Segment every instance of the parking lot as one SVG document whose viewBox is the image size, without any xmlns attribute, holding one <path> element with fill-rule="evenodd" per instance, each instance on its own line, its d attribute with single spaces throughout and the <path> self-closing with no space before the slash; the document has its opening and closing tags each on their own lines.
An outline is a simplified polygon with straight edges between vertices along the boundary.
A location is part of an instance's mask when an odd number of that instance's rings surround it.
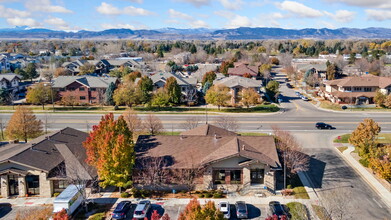
<svg viewBox="0 0 391 220">
<path fill-rule="evenodd" d="M 186 206 L 187 205 L 166 205 L 162 202 L 163 203 L 153 204 L 152 203 L 152 207 L 148 213 L 148 217 L 149 219 L 152 213 L 152 210 L 157 210 L 158 212 L 161 216 L 166 213 L 168 214 L 171 219 L 177 219 Z M 249 217 L 248 219 L 264 219 L 268 216 L 269 212 L 268 206 L 266 205 L 261 205 L 247 204 L 248 211 Z M 236 219 L 236 211 L 235 206 L 236 205 L 232 204 L 230 205 L 231 211 L 231 219 L 235 220 Z M 128 214 L 126 219 L 132 219 L 133 217 L 133 213 L 136 206 L 136 204 L 132 204 L 132 207 Z"/>
</svg>

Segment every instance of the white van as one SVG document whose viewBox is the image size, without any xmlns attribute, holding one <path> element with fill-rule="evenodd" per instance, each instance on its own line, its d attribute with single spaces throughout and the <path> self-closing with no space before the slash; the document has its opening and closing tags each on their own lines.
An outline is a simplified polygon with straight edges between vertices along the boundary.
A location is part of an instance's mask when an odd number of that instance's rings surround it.
<svg viewBox="0 0 391 220">
<path fill-rule="evenodd" d="M 81 185 L 75 186 L 77 185 L 69 185 L 65 190 L 54 199 L 53 206 L 53 213 L 55 213 L 59 212 L 63 209 L 65 209 L 66 210 L 68 215 L 71 215 L 80 205 L 83 201 L 83 197 L 80 191 L 84 191 L 84 187 Z"/>
</svg>

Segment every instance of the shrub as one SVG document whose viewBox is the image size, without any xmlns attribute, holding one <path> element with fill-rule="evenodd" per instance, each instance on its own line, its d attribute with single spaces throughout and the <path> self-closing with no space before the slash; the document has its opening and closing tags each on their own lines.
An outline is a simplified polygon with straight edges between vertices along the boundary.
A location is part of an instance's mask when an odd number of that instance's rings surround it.
<svg viewBox="0 0 391 220">
<path fill-rule="evenodd" d="M 134 198 L 140 198 L 142 195 L 140 191 L 141 190 L 136 189 L 138 188 L 133 188 L 132 187 L 131 192 Z"/>
<path fill-rule="evenodd" d="M 53 193 L 53 197 L 57 197 L 60 193 L 56 192 L 58 193 Z"/>
<path fill-rule="evenodd" d="M 105 217 L 105 213 L 101 212 L 103 213 L 98 213 L 94 214 L 87 219 L 89 220 L 101 220 L 105 219 L 106 215 Z"/>
<path fill-rule="evenodd" d="M 127 192 L 122 192 L 120 196 L 122 197 L 120 198 L 128 198 L 129 197 L 129 193 Z"/>
<path fill-rule="evenodd" d="M 209 192 L 208 192 L 204 194 L 205 198 L 212 198 L 213 194 Z"/>
<path fill-rule="evenodd" d="M 292 189 L 292 185 L 288 184 L 290 185 L 287 185 L 287 189 Z"/>
<path fill-rule="evenodd" d="M 221 192 L 216 192 L 213 194 L 213 198 L 223 198 L 223 196 Z"/>
<path fill-rule="evenodd" d="M 368 167 L 369 163 L 369 161 L 365 158 L 363 158 L 359 160 L 360 164 L 361 164 L 365 167 Z"/>
<path fill-rule="evenodd" d="M 204 194 L 200 194 L 199 196 L 200 198 L 204 198 L 206 196 Z"/>
</svg>

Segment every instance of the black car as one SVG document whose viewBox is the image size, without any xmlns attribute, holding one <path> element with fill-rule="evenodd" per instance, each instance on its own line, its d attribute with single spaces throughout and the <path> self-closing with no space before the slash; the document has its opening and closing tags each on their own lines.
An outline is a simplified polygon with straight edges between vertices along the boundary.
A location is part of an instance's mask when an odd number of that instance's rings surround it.
<svg viewBox="0 0 391 220">
<path fill-rule="evenodd" d="M 269 206 L 273 216 L 275 215 L 279 218 L 278 219 L 284 218 L 282 217 L 285 216 L 287 220 L 288 216 L 288 214 L 286 213 L 284 209 L 280 203 L 281 202 L 275 201 L 271 201 L 270 203 L 269 201 Z"/>
<path fill-rule="evenodd" d="M 334 128 L 330 125 L 323 122 L 320 122 L 316 123 L 315 127 L 318 129 L 330 129 Z"/>
<path fill-rule="evenodd" d="M 286 86 L 289 88 L 293 88 L 293 87 L 290 83 L 286 83 Z"/>
<path fill-rule="evenodd" d="M 112 218 L 115 219 L 125 219 L 127 217 L 127 213 L 128 213 L 131 207 L 131 202 L 129 201 L 122 201 L 118 203 L 115 209 L 112 214 Z"/>
</svg>

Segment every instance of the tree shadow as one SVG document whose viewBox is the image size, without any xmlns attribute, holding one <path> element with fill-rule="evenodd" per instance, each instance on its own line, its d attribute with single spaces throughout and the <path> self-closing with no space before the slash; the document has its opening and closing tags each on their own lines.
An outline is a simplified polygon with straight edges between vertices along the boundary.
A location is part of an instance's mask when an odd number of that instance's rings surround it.
<svg viewBox="0 0 391 220">
<path fill-rule="evenodd" d="M 307 185 L 303 184 L 304 186 L 317 188 L 321 188 L 325 171 L 326 163 L 314 157 L 310 157 L 309 164 L 309 169 L 307 172 L 308 175 L 312 183 L 312 186 Z"/>
</svg>

